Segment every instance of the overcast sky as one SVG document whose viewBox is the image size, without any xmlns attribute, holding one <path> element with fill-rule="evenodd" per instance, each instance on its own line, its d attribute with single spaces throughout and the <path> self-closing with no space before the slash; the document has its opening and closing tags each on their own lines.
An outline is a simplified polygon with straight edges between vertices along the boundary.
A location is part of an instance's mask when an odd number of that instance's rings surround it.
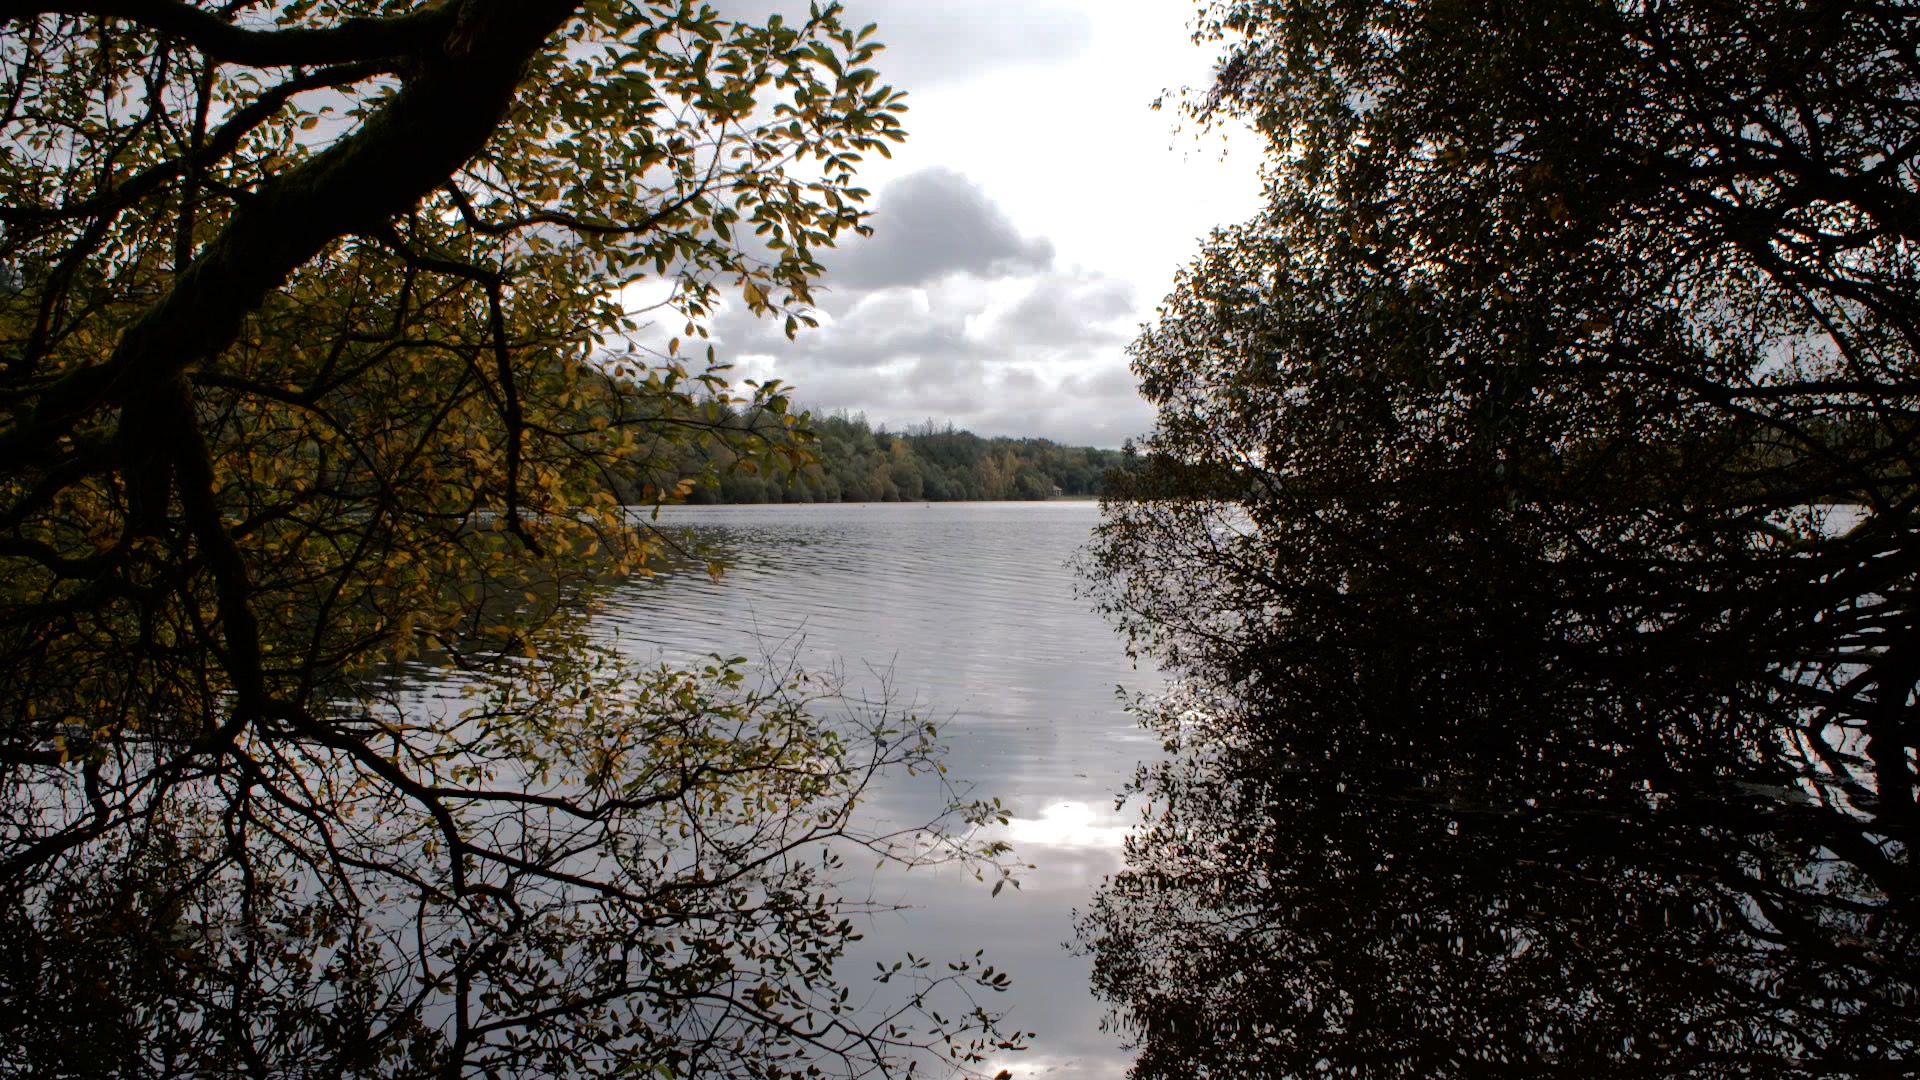
<svg viewBox="0 0 1920 1080">
<path fill-rule="evenodd" d="M 877 22 L 882 78 L 909 93 L 908 140 L 889 161 L 872 156 L 860 180 L 876 194 L 873 237 L 853 240 L 829 257 L 821 327 L 789 343 L 774 322 L 755 322 L 738 306 L 713 323 L 716 350 L 750 378 L 776 377 L 796 387 L 798 403 L 813 410 L 851 410 L 895 429 L 930 419 L 987 434 L 1027 435 L 1110 447 L 1151 427 L 1151 410 L 1138 398 L 1124 351 L 1211 227 L 1249 217 L 1258 206 L 1257 156 L 1249 139 L 1176 132 L 1176 114 L 1149 108 L 1163 90 L 1207 83 L 1212 54 L 1191 44 L 1187 24 L 1194 6 L 1181 0 L 1028 0 L 847 0 L 850 23 Z M 766 0 L 728 0 L 727 9 L 749 18 L 781 6 Z"/>
</svg>

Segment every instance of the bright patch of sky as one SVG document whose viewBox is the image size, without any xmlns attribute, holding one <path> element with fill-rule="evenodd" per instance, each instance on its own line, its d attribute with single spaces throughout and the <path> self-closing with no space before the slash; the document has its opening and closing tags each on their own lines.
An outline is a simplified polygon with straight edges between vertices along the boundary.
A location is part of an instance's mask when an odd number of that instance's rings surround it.
<svg viewBox="0 0 1920 1080">
<path fill-rule="evenodd" d="M 849 22 L 876 23 L 887 48 L 875 63 L 884 80 L 909 93 L 908 140 L 889 160 L 870 156 L 861 182 L 876 193 L 873 237 L 851 240 L 828 258 L 820 327 L 789 343 L 775 322 L 754 320 L 737 304 L 713 323 L 716 350 L 743 378 L 779 378 L 811 409 L 856 411 L 895 430 L 931 419 L 984 434 L 1022 435 L 1110 447 L 1151 428 L 1152 411 L 1137 395 L 1125 352 L 1210 228 L 1248 218 L 1259 208 L 1258 150 L 1247 134 L 1176 132 L 1176 113 L 1150 108 L 1162 92 L 1209 82 L 1212 53 L 1189 40 L 1192 5 L 1172 0 L 1097 3 L 987 0 L 847 0 Z M 724 9 L 743 20 L 794 6 L 757 0 L 728 0 Z"/>
</svg>

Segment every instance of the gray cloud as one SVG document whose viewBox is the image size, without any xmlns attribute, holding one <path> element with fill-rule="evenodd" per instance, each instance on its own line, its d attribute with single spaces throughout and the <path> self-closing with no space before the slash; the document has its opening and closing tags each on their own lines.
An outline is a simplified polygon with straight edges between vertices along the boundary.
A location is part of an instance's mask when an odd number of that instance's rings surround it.
<svg viewBox="0 0 1920 1080">
<path fill-rule="evenodd" d="M 1045 275 L 1037 279 L 1031 292 L 999 317 L 993 333 L 996 338 L 1027 345 L 1084 345 L 1098 343 L 1120 343 L 1130 339 L 1133 331 L 1113 326 L 1113 321 L 1136 310 L 1132 286 L 1123 280 L 1087 273 Z"/>
<path fill-rule="evenodd" d="M 1038 436 L 1068 444 L 1113 447 L 1150 429 L 1152 410 L 1138 395 L 1122 360 L 1117 356 L 1099 370 L 1083 374 L 1056 374 L 1044 363 L 1002 359 L 978 352 L 948 352 L 925 355 L 905 363 L 865 369 L 815 364 L 809 356 L 778 356 L 773 370 L 796 386 L 800 405 L 823 413 L 841 410 L 866 414 L 870 421 L 898 429 L 924 421 L 947 422 L 982 435 Z"/>
<path fill-rule="evenodd" d="M 788 342 L 775 322 L 755 318 L 739 303 L 719 313 L 712 325 L 719 353 L 760 377 L 776 377 L 794 387 L 800 405 L 818 410 L 848 409 L 895 428 L 926 420 L 953 423 L 985 435 L 1023 435 L 1111 447 L 1151 426 L 1151 413 L 1135 391 L 1121 347 L 1133 334 L 1139 315 L 1130 283 L 1097 272 L 1052 267 L 1052 245 L 1045 238 L 1023 236 L 984 190 L 956 171 L 932 169 L 906 176 L 880 193 L 875 236 L 837 252 L 829 266 L 821 326 Z"/>
<path fill-rule="evenodd" d="M 891 289 L 858 296 L 833 320 L 788 342 L 779 327 L 738 307 L 730 308 L 714 322 L 714 333 L 729 355 L 764 354 L 810 369 L 870 370 L 936 356 L 969 355 L 979 352 L 979 344 L 968 339 L 965 311 L 948 304 L 933 303 L 920 289 Z"/>
<path fill-rule="evenodd" d="M 1117 308 L 1125 291 L 1106 279 L 1049 272 L 1018 282 L 1025 288 L 991 306 L 967 278 L 948 279 L 923 288 L 896 288 L 860 294 L 843 315 L 789 343 L 773 325 L 735 309 L 714 326 L 722 354 L 793 385 L 801 405 L 826 412 L 846 408 L 897 428 L 925 420 L 952 423 L 984 435 L 1040 436 L 1076 444 L 1114 446 L 1149 429 L 1152 413 L 1137 395 L 1120 346 L 1131 311 Z M 1021 339 L 1017 330 L 1036 321 L 1049 332 L 1046 341 Z"/>
<path fill-rule="evenodd" d="M 1132 291 L 1126 282 L 1082 271 L 1046 271 L 998 283 L 996 303 L 978 280 L 962 274 L 921 286 L 844 291 L 823 325 L 788 341 L 776 323 L 753 316 L 741 305 L 730 307 L 715 320 L 714 331 L 723 351 L 731 355 L 766 355 L 802 369 L 874 370 L 923 363 L 937 357 L 963 358 L 982 366 L 1021 364 L 1047 367 L 1052 361 L 1100 355 L 1115 357 L 1134 333 Z"/>
<path fill-rule="evenodd" d="M 953 170 L 935 167 L 910 174 L 887 185 L 880 193 L 872 221 L 874 235 L 846 244 L 823 259 L 828 268 L 828 284 L 861 288 L 924 284 L 957 272 L 988 278 L 1046 269 L 1053 260 L 1053 244 L 1044 238 L 1022 236 L 1007 215 L 977 184 Z"/>
<path fill-rule="evenodd" d="M 1050 383 L 1041 380 L 1038 387 L 1024 378 L 997 383 L 987 405 L 976 413 L 958 415 L 953 422 L 982 434 L 1038 435 L 1072 445 L 1091 445 L 1117 449 L 1125 440 L 1144 434 L 1152 425 L 1152 408 L 1138 395 L 1134 380 L 1123 364 L 1117 363 L 1087 375 L 1069 376 Z"/>
</svg>

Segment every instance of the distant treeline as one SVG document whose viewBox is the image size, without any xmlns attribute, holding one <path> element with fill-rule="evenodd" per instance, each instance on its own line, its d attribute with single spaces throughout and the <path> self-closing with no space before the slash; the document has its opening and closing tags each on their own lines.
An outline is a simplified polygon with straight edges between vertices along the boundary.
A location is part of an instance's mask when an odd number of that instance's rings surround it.
<svg viewBox="0 0 1920 1080">
<path fill-rule="evenodd" d="M 738 460 L 734 451 L 720 442 L 708 448 L 706 466 L 686 472 L 699 478 L 685 502 L 696 504 L 728 503 L 1023 500 L 1100 495 L 1106 471 L 1120 466 L 1124 456 L 1120 451 L 1064 446 L 1045 439 L 982 436 L 929 422 L 897 433 L 871 427 L 862 413 L 807 416 L 800 424 L 802 449 L 814 459 L 797 469 L 765 467 L 752 460 Z"/>
</svg>

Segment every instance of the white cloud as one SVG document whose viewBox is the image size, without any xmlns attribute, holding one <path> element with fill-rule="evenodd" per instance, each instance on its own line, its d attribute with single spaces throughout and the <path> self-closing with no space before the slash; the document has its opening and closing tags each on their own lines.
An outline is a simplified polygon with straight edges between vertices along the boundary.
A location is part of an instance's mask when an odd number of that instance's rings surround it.
<svg viewBox="0 0 1920 1080">
<path fill-rule="evenodd" d="M 1123 352 L 1140 318 L 1132 283 L 1087 268 L 1055 268 L 1048 239 L 1020 234 L 993 196 L 970 179 L 951 170 L 929 170 L 909 175 L 883 191 L 874 238 L 856 243 L 830 266 L 819 327 L 788 342 L 777 326 L 734 305 L 713 323 L 719 353 L 752 378 L 776 377 L 794 387 L 801 405 L 820 410 L 848 409 L 897 428 L 931 418 L 981 433 L 1045 437 L 1068 443 L 1113 446 L 1148 429 L 1152 416 L 1135 392 Z"/>
<path fill-rule="evenodd" d="M 860 179 L 872 190 L 875 234 L 822 254 L 829 272 L 818 296 L 822 326 L 788 343 L 776 324 L 753 319 L 737 304 L 712 323 L 719 354 L 746 376 L 792 383 L 804 407 L 858 411 L 895 427 L 932 418 L 987 434 L 1029 435 L 1110 447 L 1151 427 L 1152 413 L 1136 394 L 1124 351 L 1209 227 L 1249 217 L 1260 201 L 1253 141 L 1240 134 L 1175 135 L 1173 116 L 1147 107 L 1166 88 L 1206 81 L 1211 58 L 1187 39 L 1188 7 L 1155 2 L 1050 0 L 1017 5 L 998 0 L 849 0 L 848 22 L 878 22 L 877 38 L 890 46 L 874 62 L 885 80 L 910 91 L 909 138 L 889 160 L 870 156 Z M 725 7 L 741 18 L 763 17 L 776 3 L 790 15 L 805 13 L 801 0 L 726 0 Z"/>
</svg>

